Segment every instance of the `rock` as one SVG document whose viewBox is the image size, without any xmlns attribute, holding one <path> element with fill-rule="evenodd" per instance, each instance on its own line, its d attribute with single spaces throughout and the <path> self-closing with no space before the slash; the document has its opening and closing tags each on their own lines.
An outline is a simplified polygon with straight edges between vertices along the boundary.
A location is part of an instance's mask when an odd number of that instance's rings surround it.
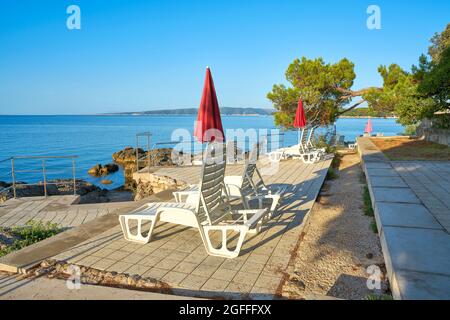
<svg viewBox="0 0 450 320">
<path fill-rule="evenodd" d="M 100 164 L 98 164 L 96 165 L 90 169 L 88 171 L 89 174 L 96 177 L 108 175 L 112 173 L 116 172 L 120 169 L 119 168 L 117 164 L 107 164 L 103 166 Z"/>
<path fill-rule="evenodd" d="M 140 160 L 139 167 L 142 168 L 149 165 L 152 166 L 172 166 L 176 164 L 180 161 L 183 162 L 181 159 L 183 154 L 178 154 L 172 159 L 172 148 L 162 148 L 150 150 L 150 153 L 140 148 L 127 147 L 122 150 L 115 152 L 112 156 L 113 160 L 120 165 L 123 166 L 125 181 L 124 187 L 129 190 L 136 190 L 136 185 L 132 178 L 133 173 L 137 171 L 136 154 Z"/>
<path fill-rule="evenodd" d="M 98 176 L 100 175 L 100 171 L 102 167 L 102 165 L 100 164 L 98 164 L 96 165 L 90 169 L 88 170 L 88 174 L 92 175 L 93 176 Z"/>
<path fill-rule="evenodd" d="M 127 147 L 117 152 L 113 153 L 112 157 L 115 162 L 119 164 L 124 165 L 127 163 L 132 162 L 136 162 L 136 153 L 138 154 L 139 158 L 140 158 L 145 155 L 145 151 L 144 150 L 140 148 L 136 149 L 131 147 Z"/>
<path fill-rule="evenodd" d="M 112 180 L 104 179 L 105 180 L 101 180 L 101 184 L 108 185 L 112 184 L 113 183 Z"/>
<path fill-rule="evenodd" d="M 153 174 L 149 174 L 148 181 L 144 182 L 138 181 L 136 188 L 135 197 L 135 201 L 143 199 L 150 196 L 150 195 L 158 193 L 167 190 L 173 190 L 182 188 L 187 185 L 183 182 L 166 176 L 161 176 Z"/>
<path fill-rule="evenodd" d="M 20 239 L 10 232 L 9 231 L 9 230 L 4 228 L 0 228 L 0 249 L 3 249 L 13 244 L 15 240 L 20 240 Z"/>
<path fill-rule="evenodd" d="M 304 283 L 299 277 L 294 275 L 288 281 L 283 289 L 283 291 L 287 293 L 290 297 L 298 297 L 303 295 L 306 288 L 305 284 Z"/>
</svg>

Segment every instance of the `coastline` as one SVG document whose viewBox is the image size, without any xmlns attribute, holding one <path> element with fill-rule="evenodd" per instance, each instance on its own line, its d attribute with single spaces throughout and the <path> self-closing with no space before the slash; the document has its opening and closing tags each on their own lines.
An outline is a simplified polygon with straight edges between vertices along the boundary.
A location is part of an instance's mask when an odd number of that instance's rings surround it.
<svg viewBox="0 0 450 320">
<path fill-rule="evenodd" d="M 398 117 L 388 116 L 384 117 L 370 116 L 341 116 L 337 118 L 340 119 L 369 119 L 367 118 L 374 119 L 398 119 Z"/>
</svg>

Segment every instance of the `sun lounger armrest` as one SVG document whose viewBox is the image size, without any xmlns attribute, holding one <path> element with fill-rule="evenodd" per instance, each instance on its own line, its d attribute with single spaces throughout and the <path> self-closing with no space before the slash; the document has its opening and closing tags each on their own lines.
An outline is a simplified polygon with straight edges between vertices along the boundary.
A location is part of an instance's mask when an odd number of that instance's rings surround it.
<svg viewBox="0 0 450 320">
<path fill-rule="evenodd" d="M 180 214 L 187 213 L 192 214 L 192 209 L 183 208 L 171 207 L 159 207 L 156 211 L 157 213 L 161 213 L 164 212 L 169 211 L 177 213 L 182 213 Z"/>
<path fill-rule="evenodd" d="M 244 224 L 245 225 L 251 229 L 255 227 L 258 222 L 266 216 L 269 212 L 268 208 L 263 208 L 265 209 L 242 210 L 237 210 L 232 213 L 240 215 L 244 217 L 245 217 Z"/>
</svg>

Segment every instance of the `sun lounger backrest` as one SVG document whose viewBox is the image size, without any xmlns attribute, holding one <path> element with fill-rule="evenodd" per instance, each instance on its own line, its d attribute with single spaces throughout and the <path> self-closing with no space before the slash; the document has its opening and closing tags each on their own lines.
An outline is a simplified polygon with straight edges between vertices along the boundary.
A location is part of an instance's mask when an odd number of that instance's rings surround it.
<svg viewBox="0 0 450 320">
<path fill-rule="evenodd" d="M 200 223 L 209 222 L 207 223 L 212 224 L 231 210 L 229 203 L 225 203 L 222 193 L 224 189 L 224 180 L 226 164 L 226 149 L 225 144 L 219 143 L 209 143 L 205 151 L 206 153 L 204 160 L 201 177 L 200 189 L 200 197 L 197 212 L 198 218 Z"/>
<path fill-rule="evenodd" d="M 258 154 L 258 149 L 259 145 L 255 144 L 252 148 L 249 154 L 249 156 L 245 161 L 245 163 L 242 178 L 242 183 L 241 190 L 244 196 L 254 193 L 252 183 L 252 178 L 256 169 L 256 165 Z"/>
<path fill-rule="evenodd" d="M 257 157 L 259 150 L 264 150 L 266 141 L 264 140 L 259 143 L 254 145 L 251 151 L 248 159 L 246 160 L 243 173 L 241 190 L 244 195 L 256 194 L 258 190 L 262 187 L 266 187 L 259 172 L 257 168 Z M 255 180 L 255 174 L 258 177 Z"/>
<path fill-rule="evenodd" d="M 307 147 L 312 148 L 314 147 L 313 143 L 314 137 L 315 139 L 314 134 L 316 127 L 312 127 L 309 132 L 309 133 L 307 141 Z"/>
<path fill-rule="evenodd" d="M 308 129 L 301 129 L 300 144 L 299 142 L 300 149 L 302 152 L 306 152 L 308 147 L 307 146 Z"/>
</svg>

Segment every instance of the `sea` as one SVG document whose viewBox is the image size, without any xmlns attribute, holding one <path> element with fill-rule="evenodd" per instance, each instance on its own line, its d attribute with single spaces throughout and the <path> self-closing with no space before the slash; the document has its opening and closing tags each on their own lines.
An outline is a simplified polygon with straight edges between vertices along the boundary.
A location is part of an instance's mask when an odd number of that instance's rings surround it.
<svg viewBox="0 0 450 320">
<path fill-rule="evenodd" d="M 119 188 L 123 183 L 124 179 L 122 170 L 106 177 L 113 182 L 109 185 L 102 185 L 101 180 L 106 178 L 95 178 L 87 174 L 87 170 L 98 163 L 103 164 L 112 162 L 112 154 L 128 146 L 133 147 L 137 145 L 136 134 L 146 132 L 151 132 L 150 147 L 171 147 L 180 135 L 189 136 L 193 133 L 196 116 L 125 116 L 61 115 L 49 116 L 0 116 L 0 181 L 11 182 L 11 157 L 24 156 L 78 156 L 75 160 L 75 173 L 77 179 L 83 179 L 107 189 Z M 266 130 L 273 135 L 271 139 L 275 139 L 276 131 L 273 116 L 222 116 L 223 126 L 227 133 L 234 129 L 244 129 L 242 130 L 254 129 L 263 136 Z M 15 163 L 16 181 L 34 183 L 43 180 L 42 159 L 16 159 Z M 336 133 L 345 136 L 345 141 L 353 141 L 363 133 L 367 120 L 363 118 L 341 118 L 335 123 Z M 71 178 L 73 174 L 72 167 L 72 159 L 68 158 L 46 159 L 46 175 L 48 179 Z M 385 136 L 392 136 L 403 132 L 404 128 L 393 119 L 372 118 L 373 133 L 381 133 Z M 299 133 L 295 130 L 282 132 L 279 140 L 280 147 L 287 146 L 297 143 Z M 147 149 L 147 138 L 141 137 L 139 141 L 140 147 Z"/>
</svg>

